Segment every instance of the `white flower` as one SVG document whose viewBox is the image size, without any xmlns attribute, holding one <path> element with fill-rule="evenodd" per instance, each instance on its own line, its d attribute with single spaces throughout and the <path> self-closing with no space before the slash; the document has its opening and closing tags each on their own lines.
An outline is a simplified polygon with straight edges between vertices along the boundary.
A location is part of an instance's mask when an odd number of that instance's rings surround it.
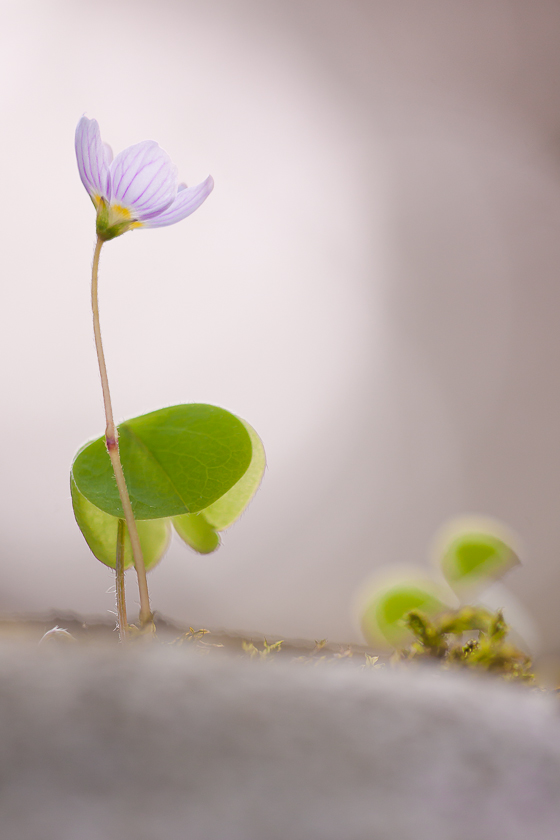
<svg viewBox="0 0 560 840">
<path fill-rule="evenodd" d="M 166 226 L 180 221 L 195 211 L 213 190 L 213 180 L 211 176 L 197 186 L 188 188 L 184 185 L 178 185 L 177 171 L 166 152 L 154 141 L 145 141 L 131 146 L 118 154 L 114 159 L 110 147 L 102 142 L 98 122 L 83 116 L 76 127 L 75 144 L 78 167 L 81 179 L 97 210 L 97 233 L 102 240 L 109 240 L 133 228 Z"/>
</svg>

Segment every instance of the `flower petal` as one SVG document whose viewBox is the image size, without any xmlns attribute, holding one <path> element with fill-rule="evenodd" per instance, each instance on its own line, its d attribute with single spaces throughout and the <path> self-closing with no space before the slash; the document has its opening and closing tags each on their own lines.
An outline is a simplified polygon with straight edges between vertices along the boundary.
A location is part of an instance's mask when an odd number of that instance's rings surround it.
<svg viewBox="0 0 560 840">
<path fill-rule="evenodd" d="M 120 205 L 128 209 L 134 218 L 139 220 L 162 211 L 172 203 L 177 193 L 177 172 L 168 155 L 155 141 L 144 141 L 128 148 L 118 154 L 112 163 L 110 168 L 112 187 L 112 203 Z"/>
<path fill-rule="evenodd" d="M 77 126 L 75 136 L 75 146 L 78 166 L 80 177 L 85 188 L 96 205 L 99 203 L 99 198 L 110 199 L 109 170 L 106 150 L 100 135 L 99 125 L 96 120 L 90 120 L 83 115 Z"/>
<path fill-rule="evenodd" d="M 112 148 L 108 143 L 104 142 L 103 144 L 105 152 L 105 159 L 108 167 L 109 167 L 113 159 L 113 153 Z"/>
<path fill-rule="evenodd" d="M 197 186 L 189 188 L 180 188 L 176 198 L 170 206 L 154 217 L 143 220 L 142 227 L 156 227 L 165 226 L 177 223 L 191 214 L 201 205 L 211 192 L 214 186 L 213 178 L 210 175 L 206 180 Z"/>
</svg>

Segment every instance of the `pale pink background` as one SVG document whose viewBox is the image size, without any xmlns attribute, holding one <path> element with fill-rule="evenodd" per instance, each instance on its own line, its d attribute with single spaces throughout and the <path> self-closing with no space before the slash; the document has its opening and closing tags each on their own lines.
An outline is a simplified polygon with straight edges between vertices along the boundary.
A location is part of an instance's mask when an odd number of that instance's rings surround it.
<svg viewBox="0 0 560 840">
<path fill-rule="evenodd" d="M 151 578 L 153 606 L 182 623 L 347 641 L 359 640 L 351 605 L 363 579 L 383 563 L 426 563 L 432 534 L 446 518 L 468 512 L 498 517 L 519 533 L 525 565 L 507 583 L 546 635 L 545 650 L 560 644 L 560 4 L 543 0 L 394 0 L 307 0 L 103 1 L 3 0 L 0 36 L 2 297 L 0 430 L 3 446 L 0 521 L 0 610 L 7 613 L 70 609 L 103 616 L 112 608 L 111 573 L 92 558 L 73 520 L 67 481 L 75 449 L 104 428 L 90 320 L 89 272 L 94 236 L 94 211 L 77 177 L 72 132 L 82 112 L 97 119 L 115 151 L 145 138 L 155 138 L 170 154 L 189 185 L 212 173 L 216 191 L 194 216 L 174 228 L 131 233 L 105 247 L 101 272 L 102 321 L 116 414 L 121 419 L 177 402 L 206 401 L 227 407 L 253 424 L 265 442 L 270 466 L 258 497 L 215 555 L 201 559 L 177 542 Z"/>
</svg>

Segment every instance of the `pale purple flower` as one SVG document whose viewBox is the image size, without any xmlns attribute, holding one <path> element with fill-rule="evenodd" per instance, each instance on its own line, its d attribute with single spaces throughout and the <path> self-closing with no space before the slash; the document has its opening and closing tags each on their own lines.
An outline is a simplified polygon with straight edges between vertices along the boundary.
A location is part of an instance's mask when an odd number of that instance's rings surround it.
<svg viewBox="0 0 560 840">
<path fill-rule="evenodd" d="M 211 176 L 197 186 L 189 188 L 178 184 L 176 168 L 165 151 L 154 141 L 145 141 L 131 146 L 118 154 L 114 159 L 110 147 L 102 142 L 98 122 L 83 116 L 77 125 L 75 137 L 76 154 L 80 177 L 97 210 L 97 232 L 101 239 L 111 239 L 133 228 L 167 226 L 180 221 L 195 211 L 213 190 L 213 180 Z"/>
</svg>

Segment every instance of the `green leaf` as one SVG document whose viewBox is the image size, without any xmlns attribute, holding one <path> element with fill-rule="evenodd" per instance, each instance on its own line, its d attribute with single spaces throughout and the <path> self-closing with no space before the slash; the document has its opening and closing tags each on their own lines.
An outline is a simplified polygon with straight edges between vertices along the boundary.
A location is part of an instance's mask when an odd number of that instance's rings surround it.
<svg viewBox="0 0 560 840">
<path fill-rule="evenodd" d="M 411 631 L 406 628 L 404 620 L 407 613 L 412 610 L 420 610 L 428 616 L 442 612 L 448 607 L 441 598 L 438 588 L 428 581 L 417 581 L 411 580 L 397 583 L 375 591 L 366 606 L 361 621 L 362 631 L 368 643 L 373 646 L 389 643 L 393 646 L 399 646 L 411 639 Z"/>
<path fill-rule="evenodd" d="M 223 409 L 203 404 L 186 404 L 163 409 L 129 420 L 119 426 L 119 444 L 121 459 L 134 514 L 137 520 L 155 519 L 202 511 L 222 496 L 239 481 L 251 463 L 252 453 L 251 438 L 242 421 Z M 93 505 L 114 517 L 123 518 L 123 513 L 109 457 L 102 437 L 86 445 L 77 455 L 72 467 L 72 475 L 78 489 Z"/>
<path fill-rule="evenodd" d="M 457 534 L 445 548 L 441 557 L 441 566 L 443 574 L 450 586 L 457 592 L 479 588 L 482 585 L 491 583 L 503 576 L 506 572 L 519 563 L 519 559 L 512 548 L 500 537 L 490 532 L 480 532 L 468 530 Z"/>
<path fill-rule="evenodd" d="M 116 547 L 118 518 L 104 512 L 91 503 L 80 492 L 72 478 L 71 483 L 72 502 L 76 520 L 85 539 L 96 558 L 109 567 L 115 568 Z M 145 564 L 147 571 L 154 567 L 162 558 L 169 544 L 171 529 L 168 519 L 138 521 L 137 526 Z M 130 568 L 133 564 L 132 551 L 128 532 L 125 525 L 124 568 Z"/>
<path fill-rule="evenodd" d="M 198 514 L 187 514 L 173 518 L 172 522 L 179 535 L 187 544 L 200 553 L 210 553 L 220 546 L 220 539 L 217 531 L 225 530 L 238 518 L 254 496 L 262 479 L 266 463 L 264 448 L 260 439 L 253 428 L 246 421 L 241 421 L 249 434 L 252 446 L 252 457 L 250 465 L 240 480 L 218 500 Z"/>
<path fill-rule="evenodd" d="M 204 509 L 203 514 L 208 523 L 218 530 L 224 530 L 236 521 L 245 509 L 255 494 L 261 482 L 266 464 L 266 458 L 263 444 L 255 431 L 246 421 L 240 420 L 250 437 L 252 448 L 252 454 L 251 461 L 245 473 L 236 484 L 215 502 Z"/>
<path fill-rule="evenodd" d="M 219 547 L 220 543 L 220 538 L 218 533 L 206 520 L 203 512 L 196 514 L 186 514 L 172 518 L 172 523 L 178 534 L 189 546 L 199 553 L 204 554 L 211 553 Z"/>
</svg>

